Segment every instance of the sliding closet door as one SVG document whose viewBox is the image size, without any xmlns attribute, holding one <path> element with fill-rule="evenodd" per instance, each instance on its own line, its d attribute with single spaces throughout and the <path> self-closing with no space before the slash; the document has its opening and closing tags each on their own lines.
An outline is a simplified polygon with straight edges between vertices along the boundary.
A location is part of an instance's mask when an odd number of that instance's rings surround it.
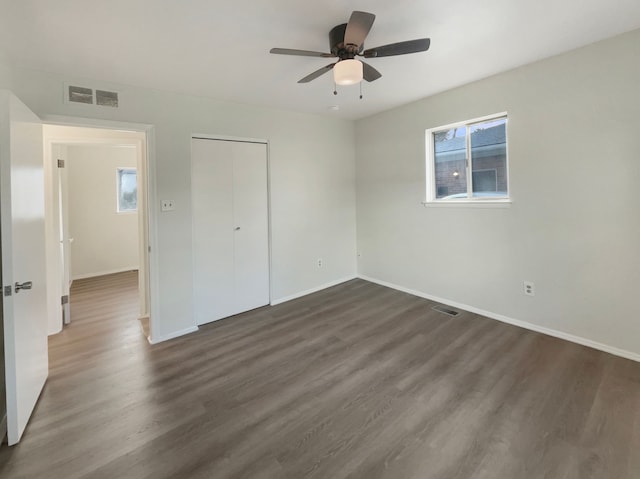
<svg viewBox="0 0 640 479">
<path fill-rule="evenodd" d="M 269 303 L 268 215 L 267 174 L 266 145 L 262 144 L 202 139 L 192 139 L 192 200 L 193 224 L 194 313 L 197 323 L 201 324 L 237 314 Z"/>
</svg>

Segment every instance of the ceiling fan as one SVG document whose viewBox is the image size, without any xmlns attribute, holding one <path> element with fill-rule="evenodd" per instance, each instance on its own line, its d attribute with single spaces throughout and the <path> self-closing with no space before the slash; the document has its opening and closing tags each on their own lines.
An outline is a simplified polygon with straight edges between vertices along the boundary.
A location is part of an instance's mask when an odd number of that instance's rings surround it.
<svg viewBox="0 0 640 479">
<path fill-rule="evenodd" d="M 300 79 L 297 83 L 307 83 L 332 70 L 334 71 L 334 82 L 339 85 L 349 85 L 361 82 L 363 79 L 369 82 L 375 81 L 382 76 L 380 72 L 368 64 L 356 59 L 356 57 L 372 58 L 407 54 L 425 51 L 429 49 L 431 39 L 425 38 L 390 44 L 364 50 L 364 42 L 375 20 L 375 14 L 359 11 L 353 11 L 348 23 L 337 25 L 329 33 L 330 53 L 326 53 L 304 50 L 277 48 L 272 48 L 269 53 L 278 54 L 330 58 L 338 58 L 338 61 L 325 66 Z"/>
</svg>

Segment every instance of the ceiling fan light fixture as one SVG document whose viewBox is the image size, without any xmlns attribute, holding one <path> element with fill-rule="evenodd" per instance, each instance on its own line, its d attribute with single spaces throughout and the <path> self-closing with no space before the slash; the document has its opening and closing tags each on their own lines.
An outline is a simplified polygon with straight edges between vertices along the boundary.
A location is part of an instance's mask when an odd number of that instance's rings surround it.
<svg viewBox="0 0 640 479">
<path fill-rule="evenodd" d="M 352 85 L 361 82 L 363 78 L 363 64 L 359 60 L 353 59 L 346 59 L 336 63 L 333 69 L 334 76 L 334 80 L 337 85 Z"/>
</svg>

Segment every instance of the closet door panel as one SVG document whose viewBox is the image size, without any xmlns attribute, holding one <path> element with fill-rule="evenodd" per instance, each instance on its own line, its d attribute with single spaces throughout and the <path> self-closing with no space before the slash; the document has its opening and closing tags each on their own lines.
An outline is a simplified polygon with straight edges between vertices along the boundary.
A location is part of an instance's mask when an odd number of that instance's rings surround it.
<svg viewBox="0 0 640 479">
<path fill-rule="evenodd" d="M 235 153 L 233 163 L 233 202 L 235 257 L 235 276 L 236 302 L 238 313 L 269 304 L 269 261 L 268 238 L 268 203 L 267 180 L 267 153 L 265 144 L 247 143 L 234 143 Z"/>
<path fill-rule="evenodd" d="M 192 139 L 192 195 L 193 241 L 194 301 L 194 314 L 198 325 L 236 314 L 234 276 L 234 242 L 233 193 L 233 144 L 228 142 Z"/>
</svg>

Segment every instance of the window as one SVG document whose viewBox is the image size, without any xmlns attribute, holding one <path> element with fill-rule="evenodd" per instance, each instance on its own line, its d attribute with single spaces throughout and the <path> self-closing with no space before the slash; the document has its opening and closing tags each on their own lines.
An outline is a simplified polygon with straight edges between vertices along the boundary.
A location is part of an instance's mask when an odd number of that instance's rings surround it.
<svg viewBox="0 0 640 479">
<path fill-rule="evenodd" d="M 136 169 L 132 168 L 117 168 L 117 212 L 135 212 L 137 209 L 137 180 Z"/>
<path fill-rule="evenodd" d="M 458 202 L 503 202 L 508 201 L 507 124 L 506 113 L 427 130 L 426 134 L 427 146 L 427 203 Z"/>
</svg>

